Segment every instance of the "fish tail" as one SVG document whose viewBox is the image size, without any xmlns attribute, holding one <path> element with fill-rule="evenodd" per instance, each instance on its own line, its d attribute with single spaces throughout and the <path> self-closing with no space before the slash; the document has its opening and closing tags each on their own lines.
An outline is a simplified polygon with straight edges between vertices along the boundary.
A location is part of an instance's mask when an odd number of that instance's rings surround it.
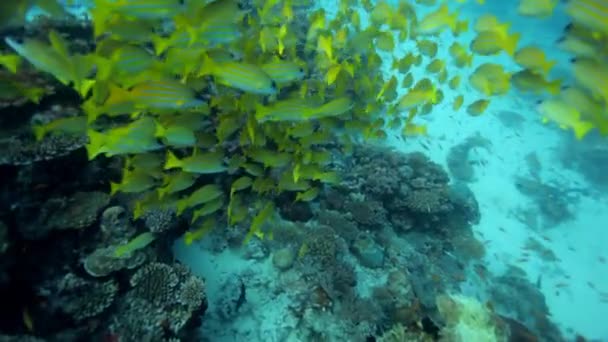
<svg viewBox="0 0 608 342">
<path fill-rule="evenodd" d="M 474 56 L 473 54 L 469 54 L 465 59 L 465 65 L 470 67 L 472 64 Z"/>
<path fill-rule="evenodd" d="M 469 26 L 469 22 L 468 20 L 464 20 L 460 21 L 457 20 L 454 27 L 453 31 L 456 36 L 460 35 L 462 33 L 467 31 Z"/>
<path fill-rule="evenodd" d="M 154 120 L 155 124 L 155 137 L 165 137 L 167 132 L 165 127 L 164 127 L 156 120 Z"/>
<path fill-rule="evenodd" d="M 114 182 L 110 182 L 111 192 L 110 190 L 110 195 L 112 196 L 116 194 L 119 190 L 120 188 L 120 184 Z"/>
<path fill-rule="evenodd" d="M 43 139 L 47 132 L 47 130 L 44 125 L 37 125 L 32 128 L 36 141 L 40 141 Z"/>
<path fill-rule="evenodd" d="M 214 64 L 210 57 L 206 54 L 204 54 L 203 53 L 201 66 L 199 70 L 198 76 L 212 75 L 213 73 L 214 68 Z"/>
<path fill-rule="evenodd" d="M 187 199 L 183 199 L 179 201 L 178 202 L 176 206 L 176 212 L 177 216 L 179 216 L 188 208 L 188 204 Z"/>
<path fill-rule="evenodd" d="M 158 57 L 160 55 L 168 49 L 171 44 L 171 42 L 169 38 L 165 38 L 157 36 L 152 36 L 152 41 L 154 48 L 155 53 Z"/>
<path fill-rule="evenodd" d="M 103 153 L 103 148 L 105 144 L 105 135 L 101 133 L 95 131 L 91 129 L 87 129 L 87 134 L 90 142 L 86 146 L 87 154 L 89 160 L 93 160 L 97 155 Z"/>
<path fill-rule="evenodd" d="M 548 83 L 547 90 L 550 94 L 555 95 L 559 94 L 561 91 L 561 80 L 557 79 L 559 80 L 552 81 Z"/>
<path fill-rule="evenodd" d="M 515 52 L 520 38 L 521 38 L 521 34 L 519 33 L 515 33 L 506 37 L 503 48 L 509 55 L 509 56 L 513 56 Z"/>
<path fill-rule="evenodd" d="M 0 65 L 2 65 L 5 67 L 14 74 L 15 72 L 16 74 L 21 61 L 21 57 L 20 57 L 16 55 L 6 55 L 4 56 L 0 56 Z"/>
<path fill-rule="evenodd" d="M 184 237 L 184 242 L 187 246 L 191 245 L 194 241 L 193 233 L 188 231 L 186 231 Z"/>
<path fill-rule="evenodd" d="M 549 75 L 550 72 L 552 68 L 556 65 L 557 61 L 547 61 L 544 65 L 544 70 L 543 70 L 545 75 Z"/>
<path fill-rule="evenodd" d="M 580 140 L 592 129 L 595 127 L 592 123 L 585 121 L 581 121 L 576 123 L 573 127 L 574 132 L 577 139 Z"/>
<path fill-rule="evenodd" d="M 175 168 L 179 168 L 183 165 L 182 161 L 177 158 L 173 152 L 169 151 L 167 151 L 167 159 L 164 168 L 165 170 Z"/>
</svg>

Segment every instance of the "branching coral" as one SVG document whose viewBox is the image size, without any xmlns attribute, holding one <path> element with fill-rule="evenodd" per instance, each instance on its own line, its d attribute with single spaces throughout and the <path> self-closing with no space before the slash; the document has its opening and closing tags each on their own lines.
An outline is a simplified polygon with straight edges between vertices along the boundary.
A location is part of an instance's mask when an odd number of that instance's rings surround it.
<svg viewBox="0 0 608 342">
<path fill-rule="evenodd" d="M 130 283 L 133 288 L 133 294 L 137 297 L 144 299 L 153 304 L 160 307 L 165 307 L 174 300 L 178 279 L 171 266 L 161 263 L 151 263 L 139 269 L 130 279 Z"/>
</svg>

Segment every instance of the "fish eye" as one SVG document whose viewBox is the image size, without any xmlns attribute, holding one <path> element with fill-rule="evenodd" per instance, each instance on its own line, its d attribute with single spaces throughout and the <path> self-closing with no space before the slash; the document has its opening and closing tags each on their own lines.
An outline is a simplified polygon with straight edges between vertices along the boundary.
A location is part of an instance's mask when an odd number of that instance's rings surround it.
<svg viewBox="0 0 608 342">
<path fill-rule="evenodd" d="M 576 63 L 578 60 L 578 58 L 576 57 L 574 57 L 570 59 L 571 64 L 572 63 Z"/>
<path fill-rule="evenodd" d="M 302 73 L 304 73 L 304 71 L 305 73 L 304 68 L 299 68 L 299 72 Z"/>
<path fill-rule="evenodd" d="M 271 88 L 273 89 L 277 89 L 277 86 L 275 81 L 272 81 L 271 84 Z"/>
<path fill-rule="evenodd" d="M 544 101 L 545 100 L 537 100 L 536 103 L 538 105 L 542 104 Z"/>
</svg>

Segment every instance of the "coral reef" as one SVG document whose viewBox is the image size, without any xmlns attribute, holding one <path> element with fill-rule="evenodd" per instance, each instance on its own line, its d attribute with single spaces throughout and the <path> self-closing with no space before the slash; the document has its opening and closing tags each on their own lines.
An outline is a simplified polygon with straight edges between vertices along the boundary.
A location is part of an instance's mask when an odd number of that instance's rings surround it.
<svg viewBox="0 0 608 342">
<path fill-rule="evenodd" d="M 608 167 L 608 149 L 602 137 L 597 134 L 590 134 L 582 141 L 578 141 L 573 137 L 569 136 L 564 143 L 560 144 L 556 152 L 559 160 L 564 167 L 575 171 L 581 174 L 593 189 L 601 191 L 608 189 L 608 175 L 605 171 Z"/>
<path fill-rule="evenodd" d="M 447 165 L 451 175 L 456 179 L 465 182 L 471 182 L 474 178 L 474 167 L 469 155 L 472 150 L 478 148 L 482 148 L 489 151 L 491 147 L 491 142 L 487 139 L 483 137 L 478 133 L 478 134 L 469 137 L 461 143 L 451 147 L 447 157 Z"/>
<path fill-rule="evenodd" d="M 502 331 L 493 314 L 484 306 L 475 299 L 460 295 L 441 295 L 437 297 L 437 306 L 440 313 L 445 321 L 445 325 L 441 331 L 441 341 L 452 342 L 478 341 L 497 342 L 508 342 L 508 332 Z"/>
<path fill-rule="evenodd" d="M 82 278 L 72 273 L 68 273 L 62 278 L 54 283 L 54 288 L 50 290 L 45 288 L 44 292 L 52 301 L 51 305 L 78 321 L 99 315 L 114 303 L 118 294 L 118 285 L 114 280 L 110 280 L 103 282 L 93 281 Z"/>
<path fill-rule="evenodd" d="M 341 227 L 348 230 L 352 225 L 346 220 L 352 220 L 360 229 L 379 230 L 389 227 L 404 232 L 442 226 L 442 222 L 477 222 L 479 218 L 478 206 L 472 193 L 462 184 L 449 186 L 449 178 L 446 172 L 439 166 L 420 153 L 404 154 L 386 149 L 376 147 L 356 146 L 351 158 L 340 165 L 344 178 L 341 184 L 336 186 L 323 197 L 326 209 L 331 211 L 321 211 L 319 219 L 325 222 L 333 222 L 332 227 Z M 337 216 L 332 210 L 341 213 L 344 218 L 331 218 Z M 348 234 L 347 240 L 352 241 L 356 235 Z"/>
<path fill-rule="evenodd" d="M 525 195 L 532 199 L 542 220 L 541 225 L 545 227 L 552 227 L 574 218 L 575 212 L 573 207 L 578 201 L 580 195 L 586 193 L 585 189 L 572 188 L 562 184 L 548 184 L 533 178 L 527 178 L 519 176 L 515 180 L 516 188 Z"/>
</svg>

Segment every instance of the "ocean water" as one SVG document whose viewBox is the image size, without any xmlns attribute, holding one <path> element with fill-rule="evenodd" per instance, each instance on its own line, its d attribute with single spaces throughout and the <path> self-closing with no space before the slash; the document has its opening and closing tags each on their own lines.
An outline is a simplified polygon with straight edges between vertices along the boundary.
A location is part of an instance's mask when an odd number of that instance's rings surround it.
<svg viewBox="0 0 608 342">
<path fill-rule="evenodd" d="M 501 63 L 509 73 L 522 69 L 505 52 L 492 56 L 475 56 L 473 64 L 461 69 L 452 64 L 448 48 L 456 41 L 467 47 L 477 34 L 471 29 L 457 36 L 449 30 L 428 38 L 438 44 L 438 54 L 409 69 L 415 81 L 430 77 L 444 97 L 429 113 L 416 115 L 415 124 L 427 126 L 426 135 L 404 136 L 399 129 L 384 128 L 384 139 L 363 139 L 358 135 L 351 154 L 329 142 L 321 148 L 332 155 L 330 166 L 342 176 L 337 184 L 325 184 L 311 201 L 297 201 L 292 194 L 243 196 L 246 221 L 229 225 L 223 209 L 216 213 L 213 228 L 189 242 L 188 234 L 200 232 L 200 224 L 191 222 L 191 209 L 178 216 L 171 205 L 146 208 L 151 212 L 135 218 L 145 195 L 157 188 L 160 176 L 151 188 L 109 196 L 111 182 L 120 182 L 123 161 L 145 153 L 103 156 L 88 161 L 82 140 L 62 155 L 49 155 L 26 149 L 28 162 L 13 158 L 10 145 L 28 135 L 33 114 L 55 116 L 84 98 L 60 91 L 35 105 L 12 104 L 0 107 L 0 122 L 7 130 L 0 137 L 6 155 L 0 159 L 0 174 L 3 178 L 0 214 L 0 292 L 8 302 L 0 317 L 0 341 L 472 341 L 608 341 L 608 199 L 608 146 L 596 129 L 578 141 L 572 131 L 544 121 L 537 107 L 549 94 L 531 95 L 512 89 L 506 95 L 494 96 L 482 116 L 467 115 L 466 105 L 484 97 L 468 83 L 468 76 L 482 63 Z M 522 34 L 518 46 L 536 46 L 557 62 L 548 79 L 561 79 L 563 87 L 575 85 L 571 62 L 572 56 L 556 47 L 570 21 L 561 1 L 549 18 L 521 17 L 515 1 L 486 0 L 484 5 L 471 1 L 444 1 L 471 25 L 482 15 L 491 14 L 510 25 L 509 32 Z M 393 61 L 419 49 L 414 38 L 397 43 L 392 52 L 376 50 L 382 61 L 379 72 L 385 81 L 396 75 L 399 85 L 405 76 L 392 68 Z M 448 75 L 461 75 L 461 85 L 454 90 L 438 81 L 424 69 L 434 58 L 446 61 Z M 215 184 L 225 190 L 223 197 L 232 204 L 231 181 L 249 173 L 202 175 L 197 184 Z M 260 198 L 274 202 L 275 212 L 264 220 L 261 234 L 247 234 L 259 212 Z M 310 14 L 324 9 L 328 21 L 341 15 L 339 1 L 318 0 L 305 10 Z M 70 13 L 87 22 L 95 1 L 61 1 Z M 162 168 L 169 145 L 150 153 L 162 159 L 158 165 L 146 159 L 150 173 L 171 174 Z M 370 16 L 361 0 L 349 10 L 360 14 L 362 29 L 370 26 Z M 86 128 L 111 130 L 132 118 L 103 121 Z M 411 2 L 419 19 L 439 8 Z M 27 13 L 30 22 L 45 12 L 35 6 Z M 278 183 L 280 167 L 262 173 Z M 96 45 L 91 36 L 85 43 L 72 41 L 82 50 Z M 235 140 L 220 146 L 234 153 L 241 142 Z M 238 1 L 243 7 L 261 11 L 256 1 Z M 456 96 L 464 96 L 464 104 L 458 111 L 451 108 Z M 126 256 L 115 254 L 116 246 L 130 246 Z M 197 88 L 197 92 L 220 96 L 221 91 Z M 270 105 L 273 97 L 258 97 L 257 104 Z M 365 76 L 356 72 L 351 84 L 361 84 Z M 152 41 L 132 43 L 152 51 Z M 406 95 L 409 89 L 398 86 L 396 98 Z M 13 120 L 12 112 L 28 116 L 27 120 Z M 184 200 L 189 194 L 187 189 L 175 197 Z M 200 126 L 216 126 L 216 118 Z M 393 116 L 384 109 L 378 116 Z M 397 8 L 400 1 L 386 1 Z"/>
<path fill-rule="evenodd" d="M 481 97 L 469 84 L 456 91 L 443 87 L 446 100 L 433 108 L 432 114 L 424 117 L 424 123 L 428 123 L 429 136 L 403 140 L 396 134 L 389 134 L 386 145 L 403 152 L 422 152 L 446 168 L 450 147 L 463 143 L 467 138 L 479 135 L 489 141 L 490 148 L 474 147 L 468 155 L 468 161 L 474 164 L 474 178 L 468 183 L 480 205 L 481 219 L 473 228 L 478 239 L 484 241 L 486 252 L 483 262 L 491 274 L 499 275 L 515 264 L 525 271 L 527 280 L 536 285 L 545 297 L 551 319 L 570 341 L 580 334 L 592 340 L 608 341 L 608 331 L 602 322 L 608 313 L 608 304 L 604 294 L 608 286 L 608 266 L 607 262 L 608 222 L 606 187 L 587 178 L 575 169 L 565 167 L 562 158 L 578 159 L 576 149 L 570 151 L 567 145 L 578 144 L 589 147 L 606 144 L 596 132 L 582 141 L 575 140 L 571 132 L 543 122 L 536 108 L 538 100 L 544 97 L 513 92 L 494 99 L 484 116 L 473 118 L 467 115 L 464 107 L 455 113 L 451 107 L 452 99 L 462 94 L 466 102 Z M 450 8 L 459 8 L 461 16 L 473 22 L 483 14 L 493 14 L 502 22 L 511 23 L 511 32 L 519 32 L 522 36 L 519 46 L 535 45 L 546 52 L 548 58 L 559 60 L 550 77 L 565 79 L 564 85 L 573 84 L 569 61 L 572 56 L 556 48 L 556 42 L 563 34 L 564 28 L 570 21 L 560 4 L 550 18 L 531 18 L 518 15 L 515 2 L 489 1 L 483 6 L 471 1 L 463 5 L 451 1 Z M 564 198 L 543 198 L 539 201 L 566 201 L 574 217 L 563 222 L 531 224 L 517 214 L 528 211 L 539 217 L 538 200 L 517 190 L 517 178 L 533 175 L 526 157 L 533 154 L 542 167 L 538 176 L 540 182 L 562 188 Z M 290 319 L 287 299 L 255 293 L 261 307 L 235 324 L 209 323 L 210 329 L 224 330 L 226 326 L 243 335 L 256 330 L 263 333 L 297 325 L 297 321 Z M 251 264 L 228 252 L 210 259 L 204 250 L 188 248 L 178 241 L 175 247 L 177 257 L 202 275 L 218 269 L 228 274 L 238 274 L 253 267 L 256 273 L 265 274 L 267 282 L 272 282 L 276 271 L 266 262 Z M 466 75 L 485 62 L 504 64 L 509 70 L 518 70 L 517 65 L 504 53 L 498 56 L 476 57 L 473 64 L 466 70 L 449 67 L 454 73 Z M 450 59 L 448 48 L 453 41 L 470 42 L 476 35 L 470 31 L 456 38 L 449 32 L 444 32 L 437 40 L 440 46 L 437 58 Z M 541 241 L 543 247 L 555 254 L 557 260 L 545 260 L 540 256 L 527 257 L 526 243 L 531 238 Z M 462 293 L 482 299 L 488 299 L 488 285 L 481 281 L 473 281 L 462 286 Z M 397 74 L 400 82 L 403 76 L 392 71 L 390 54 L 382 52 L 385 80 Z M 416 51 L 416 44 L 412 41 L 398 44 L 394 54 L 401 57 L 410 51 Z M 608 159 L 600 158 L 587 162 L 583 167 L 608 171 Z M 323 1 L 319 6 L 331 13 L 339 10 L 335 1 Z M 411 71 L 416 80 L 425 77 L 425 69 L 421 67 Z M 513 293 L 512 306 L 522 305 L 525 298 Z M 572 198 L 566 198 L 568 190 L 583 190 Z M 366 10 L 360 8 L 361 18 L 367 18 Z M 373 273 L 369 286 L 376 283 Z M 216 286 L 225 278 L 218 277 Z"/>
</svg>

